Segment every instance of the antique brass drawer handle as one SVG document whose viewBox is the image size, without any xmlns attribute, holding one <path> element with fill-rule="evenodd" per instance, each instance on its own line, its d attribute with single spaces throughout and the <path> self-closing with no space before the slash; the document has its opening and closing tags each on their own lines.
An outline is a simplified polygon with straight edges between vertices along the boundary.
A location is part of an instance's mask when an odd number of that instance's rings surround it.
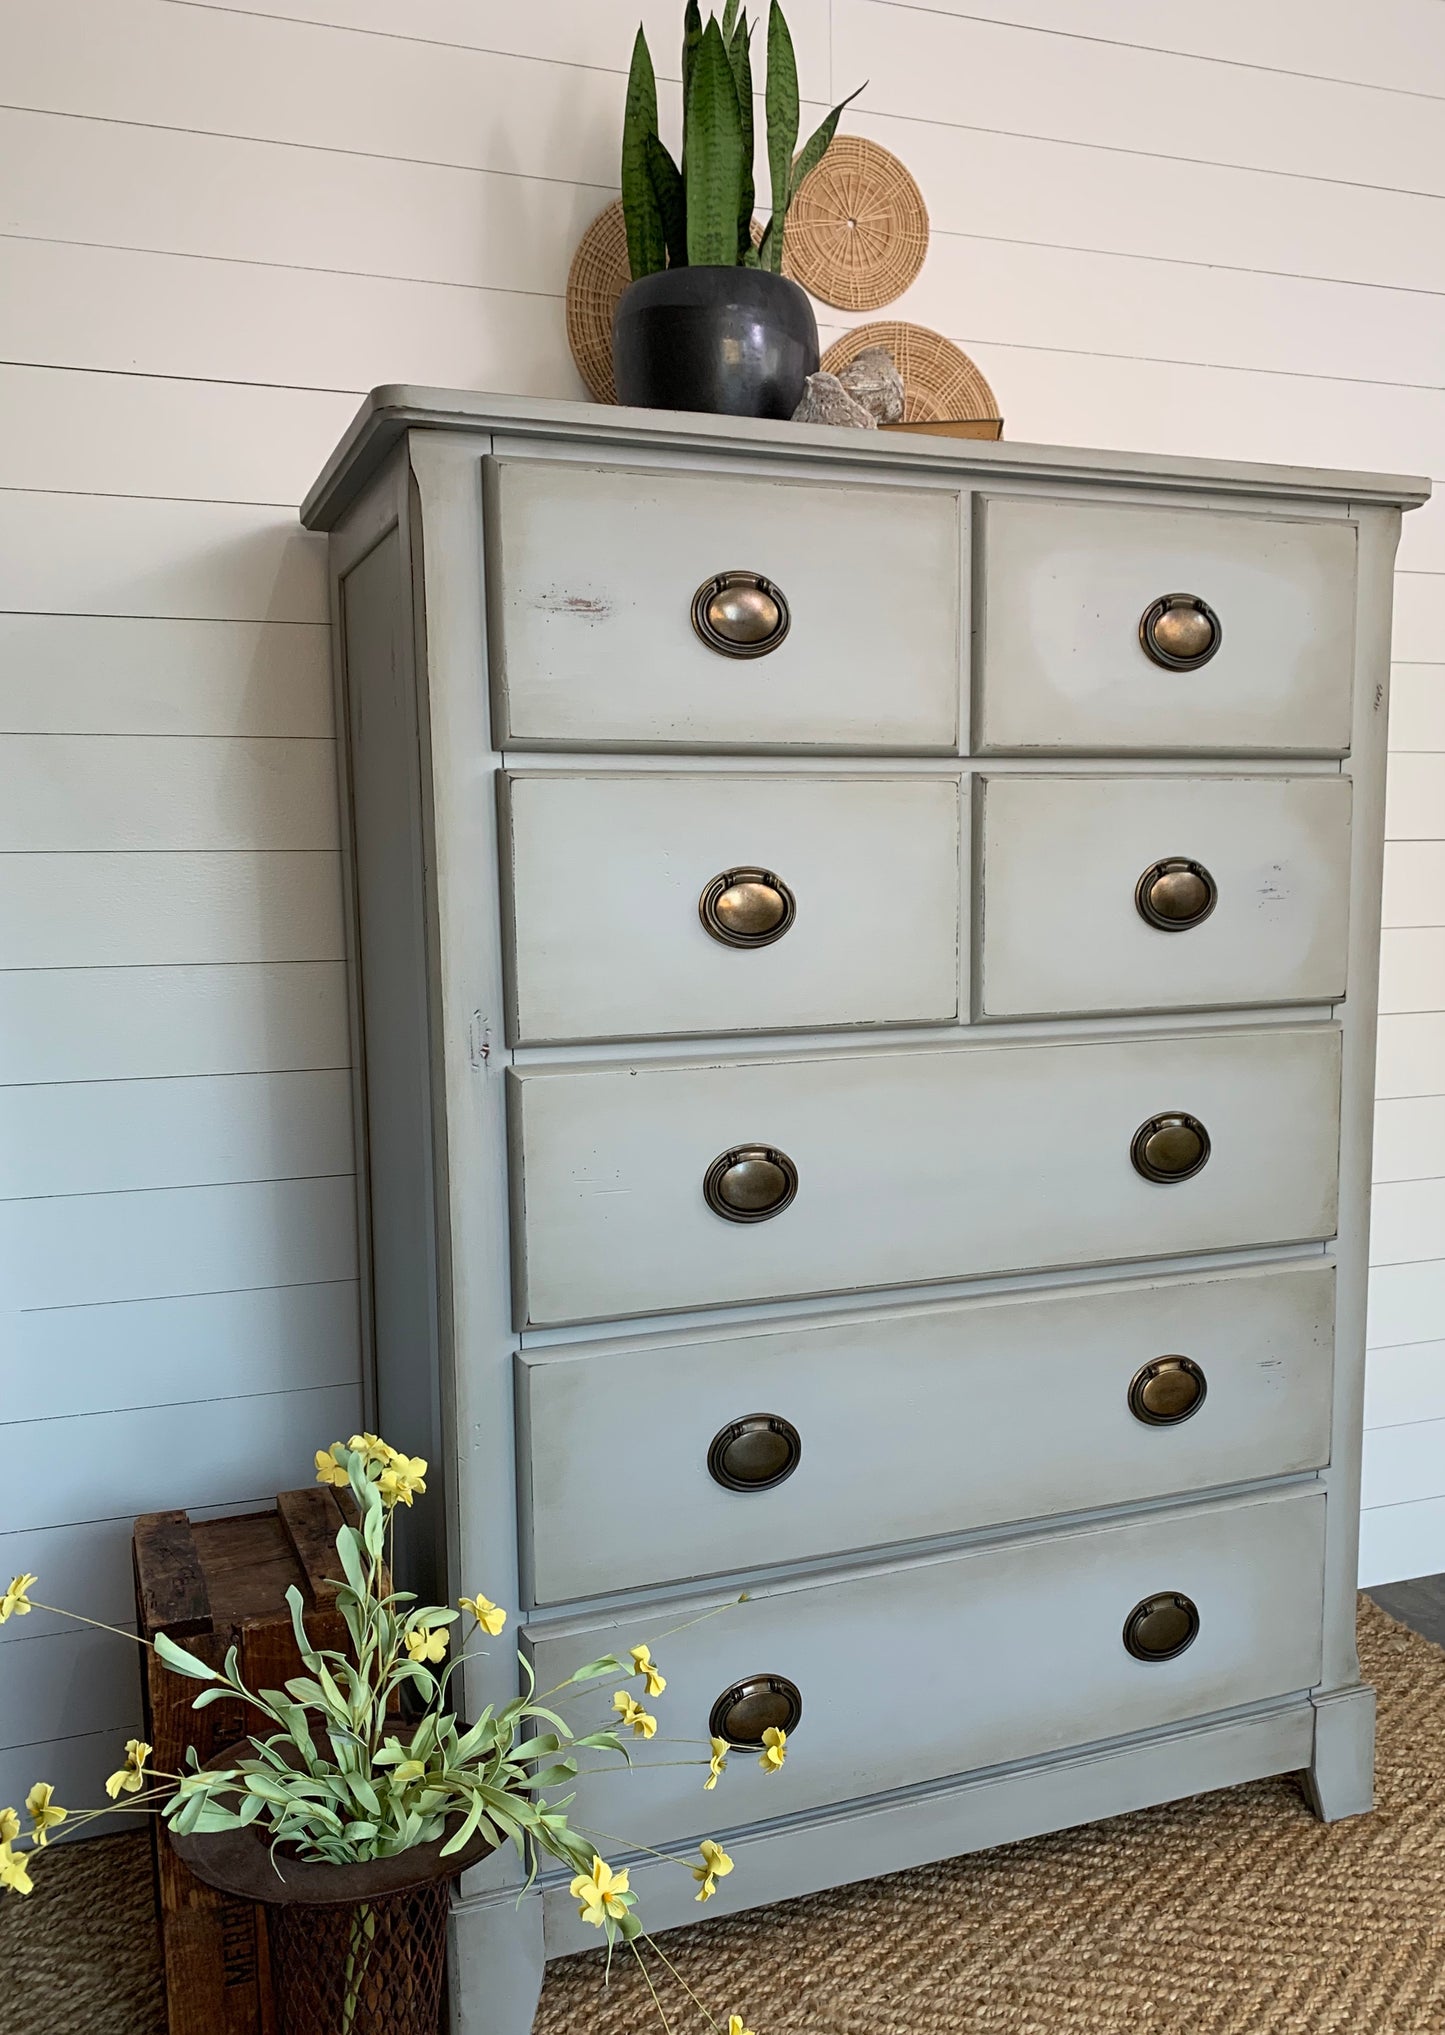
<svg viewBox="0 0 1445 2035">
<path fill-rule="evenodd" d="M 708 1167 L 703 1184 L 704 1198 L 715 1213 L 729 1221 L 747 1223 L 763 1221 L 781 1212 L 791 1203 L 798 1189 L 798 1172 L 790 1158 L 774 1147 L 747 1144 L 721 1153 Z"/>
<path fill-rule="evenodd" d="M 1207 1389 L 1205 1374 L 1199 1366 L 1187 1357 L 1165 1355 L 1141 1367 L 1131 1382 L 1128 1393 L 1129 1410 L 1137 1420 L 1148 1425 L 1171 1425 L 1187 1420 L 1203 1404 Z"/>
<path fill-rule="evenodd" d="M 1142 873 L 1136 886 L 1135 903 L 1140 916 L 1153 927 L 1168 931 L 1186 930 L 1203 922 L 1212 912 L 1217 902 L 1218 892 L 1214 879 L 1203 865 L 1185 858 L 1171 857 L 1155 862 Z"/>
<path fill-rule="evenodd" d="M 707 1468 L 713 1479 L 725 1488 L 743 1493 L 771 1489 L 787 1479 L 801 1460 L 802 1444 L 797 1428 L 779 1416 L 763 1413 L 750 1415 L 729 1423 L 716 1434 L 708 1449 Z"/>
<path fill-rule="evenodd" d="M 1160 597 L 1145 610 L 1138 627 L 1141 646 L 1153 662 L 1168 670 L 1191 670 L 1199 668 L 1215 654 L 1222 640 L 1222 627 L 1215 612 L 1200 597 L 1186 593 L 1174 593 Z"/>
<path fill-rule="evenodd" d="M 1166 1184 L 1187 1179 L 1198 1173 L 1208 1161 L 1211 1148 L 1208 1132 L 1197 1118 L 1181 1112 L 1169 1112 L 1152 1117 L 1139 1127 L 1131 1141 L 1130 1158 L 1135 1168 L 1145 1179 Z"/>
<path fill-rule="evenodd" d="M 1155 1662 L 1176 1658 L 1192 1644 L 1200 1628 L 1200 1614 L 1192 1600 L 1181 1593 L 1163 1592 L 1144 1599 L 1131 1611 L 1123 1627 L 1123 1642 L 1128 1652 L 1140 1661 Z"/>
<path fill-rule="evenodd" d="M 695 632 L 708 647 L 723 655 L 740 658 L 758 657 L 775 649 L 788 634 L 791 619 L 788 605 L 780 589 L 762 575 L 747 571 L 730 571 L 715 575 L 699 587 L 692 601 L 691 616 Z"/>
<path fill-rule="evenodd" d="M 803 1707 L 801 1693 L 793 1682 L 780 1675 L 764 1674 L 747 1678 L 726 1689 L 716 1700 L 709 1715 L 709 1734 L 738 1747 L 762 1747 L 764 1731 L 772 1727 L 792 1733 L 801 1719 Z"/>
<path fill-rule="evenodd" d="M 761 868 L 745 867 L 726 870 L 710 880 L 699 900 L 699 914 L 706 931 L 721 944 L 737 948 L 759 948 L 779 939 L 789 930 L 796 914 L 796 900 L 791 890 L 776 874 Z"/>
</svg>

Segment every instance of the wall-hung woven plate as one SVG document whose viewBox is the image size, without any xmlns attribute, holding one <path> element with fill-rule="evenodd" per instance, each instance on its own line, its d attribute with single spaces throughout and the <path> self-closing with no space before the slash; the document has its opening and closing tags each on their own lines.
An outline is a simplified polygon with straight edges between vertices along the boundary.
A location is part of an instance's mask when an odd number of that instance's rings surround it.
<svg viewBox="0 0 1445 2035">
<path fill-rule="evenodd" d="M 885 346 L 893 356 L 904 382 L 904 423 L 976 420 L 996 422 L 1000 415 L 992 388 L 970 358 L 956 345 L 927 328 L 900 321 L 879 321 L 853 328 L 827 349 L 821 364 L 824 369 L 837 375 L 868 347 Z"/>
<path fill-rule="evenodd" d="M 784 271 L 822 302 L 852 311 L 874 310 L 896 300 L 919 274 L 929 245 L 929 218 L 920 191 L 903 163 L 873 141 L 849 135 L 834 139 L 817 168 L 802 183 L 787 215 L 784 246 Z"/>
<path fill-rule="evenodd" d="M 618 199 L 606 207 L 585 232 L 572 259 L 566 287 L 566 321 L 568 341 L 576 367 L 595 402 L 613 404 L 618 402 L 612 367 L 612 323 L 617 302 L 631 279 L 622 204 Z"/>
</svg>

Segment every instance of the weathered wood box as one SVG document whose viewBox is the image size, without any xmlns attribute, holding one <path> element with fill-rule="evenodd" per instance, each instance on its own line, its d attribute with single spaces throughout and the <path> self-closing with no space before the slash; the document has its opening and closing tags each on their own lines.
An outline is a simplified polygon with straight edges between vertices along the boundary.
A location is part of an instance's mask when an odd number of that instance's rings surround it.
<svg viewBox="0 0 1445 2035">
<path fill-rule="evenodd" d="M 279 1687 L 302 1671 L 284 1593 L 293 1583 L 305 1598 L 307 1629 L 317 1645 L 343 1647 L 347 1636 L 333 1599 L 339 1567 L 334 1542 L 344 1515 L 331 1488 L 317 1487 L 279 1494 L 274 1510 L 196 1522 L 183 1511 L 144 1515 L 136 1521 L 133 1545 L 139 1629 L 148 1640 L 163 1632 L 217 1667 L 231 1645 L 238 1647 L 241 1678 L 252 1688 Z M 155 1823 L 155 1862 L 170 2035 L 274 2035 L 262 1910 L 215 1893 L 195 1880 L 177 1858 Z M 241 1705 L 222 1701 L 196 1712 L 190 1707 L 198 1685 L 166 1671 L 153 1654 L 147 1654 L 144 1693 L 146 1728 L 155 1767 L 176 1771 L 191 1743 L 204 1759 L 244 1734 L 255 1720 Z"/>
</svg>

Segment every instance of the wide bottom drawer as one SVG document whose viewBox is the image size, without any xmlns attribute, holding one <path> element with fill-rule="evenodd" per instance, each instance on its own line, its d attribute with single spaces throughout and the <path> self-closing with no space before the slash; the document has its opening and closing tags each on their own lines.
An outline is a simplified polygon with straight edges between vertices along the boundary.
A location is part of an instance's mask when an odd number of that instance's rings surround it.
<svg viewBox="0 0 1445 2035">
<path fill-rule="evenodd" d="M 813 1583 L 774 1588 L 695 1624 L 696 1601 L 529 1635 L 539 1688 L 555 1688 L 586 1660 L 648 1640 L 668 1686 L 650 1705 L 667 1746 L 639 1747 L 634 1769 L 606 1765 L 580 1779 L 570 1820 L 641 1844 L 665 1844 L 1261 1701 L 1312 1686 L 1320 1675 L 1325 1497 L 1306 1489 L 1165 1513 Z M 754 1747 L 735 1750 L 716 1792 L 703 1793 L 709 1723 L 716 1706 L 751 1681 L 770 1689 L 751 1703 L 756 1718 L 795 1690 L 801 1706 L 782 1773 L 764 1773 Z M 612 1722 L 612 1681 L 586 1685 L 567 1707 L 590 1730 Z M 1133 1618 L 1135 1645 L 1174 1643 L 1187 1631 L 1191 1612 L 1174 1600 L 1187 1600 L 1198 1628 L 1173 1657 L 1140 1658 L 1125 1642 Z M 698 1742 L 700 1764 L 660 1764 L 690 1758 L 684 1740 Z"/>
</svg>

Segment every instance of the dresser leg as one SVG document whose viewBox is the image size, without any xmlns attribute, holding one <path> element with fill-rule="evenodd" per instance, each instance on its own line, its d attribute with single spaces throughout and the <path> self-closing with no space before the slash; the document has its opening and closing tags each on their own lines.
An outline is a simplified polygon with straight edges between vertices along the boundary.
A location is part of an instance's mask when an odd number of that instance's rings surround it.
<svg viewBox="0 0 1445 2035">
<path fill-rule="evenodd" d="M 1330 1822 L 1371 1810 L 1374 1805 L 1374 1758 L 1375 1694 L 1372 1688 L 1360 1686 L 1315 1698 L 1315 1736 L 1313 1761 L 1305 1777 L 1307 1796 L 1320 1820 Z"/>
<path fill-rule="evenodd" d="M 543 1981 L 544 1965 L 542 1902 L 538 1894 L 527 1895 L 519 1902 L 514 1893 L 452 1907 L 449 1936 L 450 2035 L 530 2035 Z"/>
</svg>

